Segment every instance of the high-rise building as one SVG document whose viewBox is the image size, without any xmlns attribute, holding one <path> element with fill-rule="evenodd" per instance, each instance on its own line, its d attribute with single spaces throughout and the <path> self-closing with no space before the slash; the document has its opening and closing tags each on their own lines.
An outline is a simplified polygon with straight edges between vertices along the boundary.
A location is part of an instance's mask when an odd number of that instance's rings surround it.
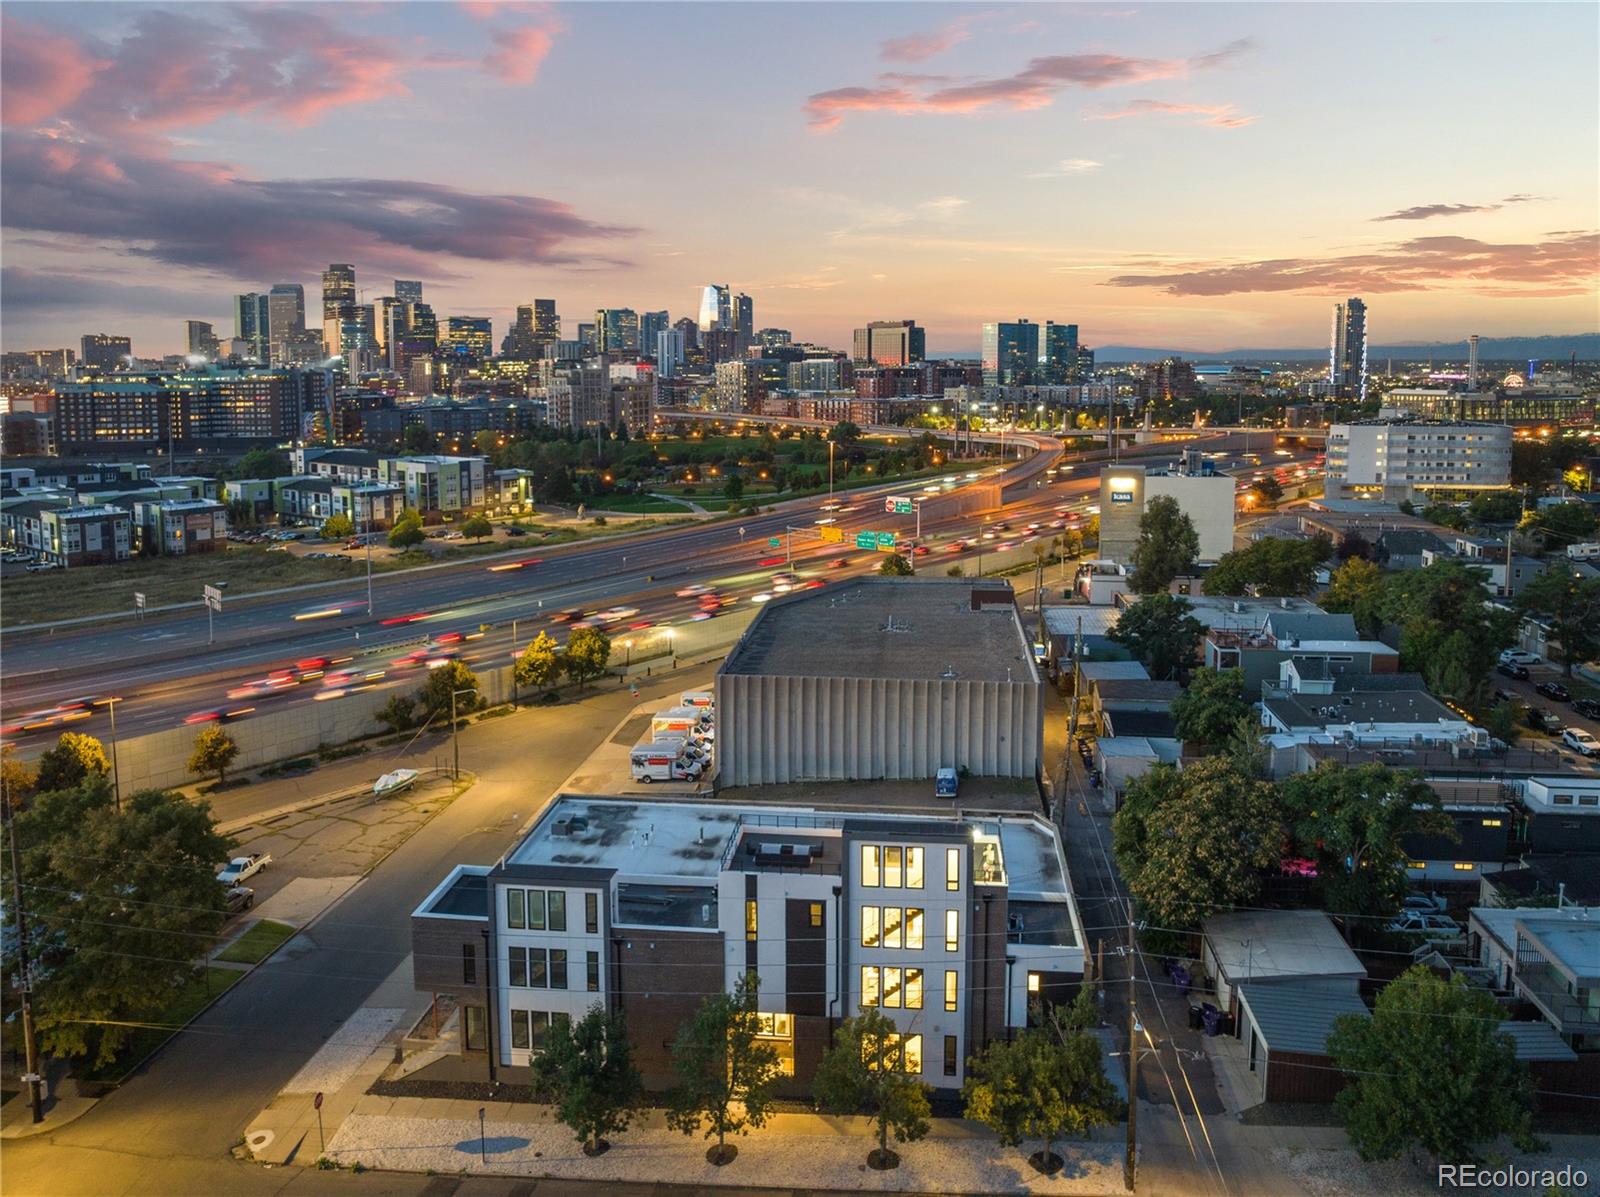
<svg viewBox="0 0 1600 1197">
<path fill-rule="evenodd" d="M 667 311 L 642 312 L 639 317 L 639 343 L 641 352 L 653 353 L 656 347 L 658 334 L 670 328 L 670 317 Z"/>
<path fill-rule="evenodd" d="M 596 325 L 590 322 L 580 322 L 577 326 L 577 335 L 576 339 L 582 351 L 586 353 L 595 353 L 597 348 L 597 330 Z"/>
<path fill-rule="evenodd" d="M 696 321 L 689 317 L 683 317 L 673 323 L 673 329 L 683 335 L 685 354 L 700 349 L 699 327 Z"/>
<path fill-rule="evenodd" d="M 380 338 L 376 330 L 376 306 L 355 304 L 347 307 L 345 316 L 340 322 L 340 334 L 341 356 L 345 362 L 348 377 L 353 381 L 356 376 L 377 366 Z"/>
<path fill-rule="evenodd" d="M 131 355 L 131 338 L 110 334 L 84 334 L 81 340 L 80 360 L 84 366 L 97 368 L 109 372 L 124 364 Z"/>
<path fill-rule="evenodd" d="M 270 319 L 270 296 L 265 293 L 248 293 L 234 296 L 233 310 L 235 337 L 248 343 L 250 347 L 249 352 L 257 361 L 264 363 L 268 360 Z"/>
<path fill-rule="evenodd" d="M 65 377 L 76 360 L 74 351 L 67 349 L 50 350 L 6 351 L 3 356 L 3 366 L 0 371 L 5 379 L 27 379 L 42 380 Z"/>
<path fill-rule="evenodd" d="M 1039 358 L 1039 325 L 1020 317 L 1016 322 L 987 323 L 982 326 L 982 364 L 984 385 L 1030 385 L 1036 383 Z"/>
<path fill-rule="evenodd" d="M 738 351 L 742 354 L 754 341 L 753 301 L 750 296 L 740 293 L 733 298 L 732 305 L 733 328 L 736 334 Z"/>
<path fill-rule="evenodd" d="M 342 354 L 340 338 L 342 324 L 356 304 L 357 298 L 354 266 L 348 264 L 333 263 L 322 274 L 323 327 L 323 340 L 329 356 L 338 356 Z"/>
<path fill-rule="evenodd" d="M 193 357 L 202 357 L 213 361 L 219 353 L 219 342 L 213 326 L 210 322 L 188 319 L 185 323 L 185 333 L 186 355 Z"/>
<path fill-rule="evenodd" d="M 917 326 L 913 320 L 875 321 L 854 331 L 852 359 L 858 364 L 869 365 L 900 366 L 922 361 L 925 357 L 925 330 Z"/>
<path fill-rule="evenodd" d="M 1059 324 L 1048 320 L 1043 327 L 1040 340 L 1040 381 L 1047 385 L 1059 385 L 1078 381 L 1078 326 L 1074 324 Z"/>
<path fill-rule="evenodd" d="M 1469 391 L 1476 391 L 1479 379 L 1479 349 L 1480 339 L 1478 334 L 1473 334 L 1469 336 L 1468 347 L 1468 368 L 1467 387 Z"/>
<path fill-rule="evenodd" d="M 413 367 L 418 361 L 428 363 L 427 388 L 420 393 L 431 394 L 432 362 L 437 349 L 438 333 L 436 317 L 430 305 L 418 302 L 397 304 L 389 312 L 389 327 L 384 336 L 388 368 L 407 380 L 410 393 L 410 382 L 414 378 Z"/>
<path fill-rule="evenodd" d="M 465 364 L 478 364 L 488 359 L 493 354 L 492 325 L 489 317 L 453 316 L 446 319 L 445 329 L 439 339 L 439 349 L 459 366 Z"/>
<path fill-rule="evenodd" d="M 657 373 L 662 378 L 674 378 L 685 361 L 686 349 L 683 332 L 679 329 L 663 329 L 656 334 L 654 350 L 657 361 Z"/>
<path fill-rule="evenodd" d="M 731 330 L 733 326 L 733 320 L 730 289 L 726 284 L 711 284 L 704 287 L 699 313 L 699 328 L 702 332 Z"/>
<path fill-rule="evenodd" d="M 395 279 L 393 286 L 394 298 L 401 303 L 423 303 L 423 285 L 421 281 Z"/>
<path fill-rule="evenodd" d="M 598 352 L 605 354 L 637 353 L 640 349 L 640 324 L 637 312 L 626 308 L 596 309 L 595 316 L 596 347 Z"/>
<path fill-rule="evenodd" d="M 268 357 L 272 364 L 285 364 L 289 359 L 288 345 L 305 331 L 305 302 L 304 289 L 300 284 L 278 283 L 273 286 L 267 297 L 269 314 L 267 331 Z"/>
<path fill-rule="evenodd" d="M 1367 325 L 1365 304 L 1360 298 L 1350 298 L 1344 304 L 1334 304 L 1330 349 L 1329 382 L 1336 396 L 1343 398 L 1355 398 L 1365 402 L 1367 386 Z"/>
<path fill-rule="evenodd" d="M 790 346 L 793 342 L 791 330 L 780 328 L 770 327 L 758 330 L 756 334 L 756 341 L 764 351 Z"/>
<path fill-rule="evenodd" d="M 536 339 L 543 344 L 561 340 L 561 320 L 557 312 L 556 301 L 552 299 L 537 299 L 533 300 L 533 326 Z"/>
</svg>

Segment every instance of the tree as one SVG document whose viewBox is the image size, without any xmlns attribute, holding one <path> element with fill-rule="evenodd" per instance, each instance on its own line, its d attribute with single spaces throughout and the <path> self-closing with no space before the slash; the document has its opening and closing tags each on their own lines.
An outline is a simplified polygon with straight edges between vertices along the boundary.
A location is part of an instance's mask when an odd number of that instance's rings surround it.
<svg viewBox="0 0 1600 1197">
<path fill-rule="evenodd" d="M 224 784 L 226 772 L 239 752 L 238 744 L 219 726 L 211 725 L 202 729 L 196 737 L 194 749 L 187 763 L 188 772 L 198 775 L 216 773 L 219 785 Z"/>
<path fill-rule="evenodd" d="M 336 514 L 325 520 L 321 527 L 321 535 L 324 539 L 333 540 L 346 538 L 354 534 L 354 524 L 350 517 L 342 514 Z"/>
<path fill-rule="evenodd" d="M 1350 532 L 1341 539 L 1336 550 L 1336 556 L 1341 563 L 1356 558 L 1370 561 L 1374 554 L 1374 547 L 1366 537 L 1357 532 Z"/>
<path fill-rule="evenodd" d="M 414 725 L 417 702 L 411 696 L 395 694 L 376 713 L 377 720 L 389 727 L 391 731 L 397 734 L 405 731 Z"/>
<path fill-rule="evenodd" d="M 34 792 L 37 780 L 37 774 L 15 756 L 15 745 L 8 743 L 0 746 L 0 803 L 18 802 Z"/>
<path fill-rule="evenodd" d="M 964 1116 L 993 1130 L 1003 1145 L 1015 1147 L 1030 1139 L 1042 1140 L 1041 1151 L 1030 1158 L 1030 1165 L 1049 1175 L 1059 1170 L 1063 1163 L 1052 1151 L 1053 1142 L 1068 1135 L 1083 1135 L 1095 1126 L 1109 1124 L 1119 1103 L 1116 1089 L 1104 1072 L 1100 1042 L 1086 1029 L 1094 1024 L 1095 1014 L 1089 987 L 1082 987 L 1067 1021 L 1053 1016 L 1046 1028 L 1032 1027 L 1013 1040 L 993 1040 L 971 1064 L 963 1090 Z"/>
<path fill-rule="evenodd" d="M 80 785 L 93 776 L 106 776 L 110 773 L 111 764 L 100 741 L 89 735 L 65 731 L 59 737 L 55 746 L 45 751 L 38 760 L 35 787 L 39 792 L 71 789 Z"/>
<path fill-rule="evenodd" d="M 92 775 L 76 788 L 42 793 L 17 817 L 16 832 L 32 894 L 28 905 L 31 939 L 43 948 L 34 963 L 34 1002 L 42 1046 L 47 1053 L 68 1056 L 93 1055 L 95 1064 L 109 1063 L 141 1024 L 161 1012 L 177 990 L 193 977 L 193 964 L 222 926 L 222 891 L 215 879 L 216 866 L 232 851 L 232 841 L 216 833 L 209 806 L 167 791 L 143 790 L 126 798 L 118 814 L 107 779 Z M 10 860 L 2 855 L 8 894 Z"/>
<path fill-rule="evenodd" d="M 910 562 L 903 554 L 894 553 L 886 556 L 880 564 L 878 572 L 885 576 L 908 576 L 914 573 Z"/>
<path fill-rule="evenodd" d="M 462 522 L 458 529 L 462 536 L 473 539 L 476 543 L 493 535 L 493 525 L 487 518 L 481 515 L 473 515 Z"/>
<path fill-rule="evenodd" d="M 562 666 L 566 673 L 579 683 L 580 692 L 587 679 L 599 676 L 607 668 L 611 655 L 611 642 L 606 633 L 597 628 L 580 628 L 573 632 L 569 638 L 562 660 Z"/>
<path fill-rule="evenodd" d="M 1283 496 L 1283 488 L 1281 484 L 1275 477 L 1268 475 L 1257 479 L 1251 485 L 1250 490 L 1264 506 L 1277 503 Z"/>
<path fill-rule="evenodd" d="M 1185 599 L 1164 592 L 1147 596 L 1123 611 L 1109 638 L 1123 645 L 1146 666 L 1152 676 L 1158 680 L 1168 680 L 1187 670 L 1196 658 L 1206 628 L 1190 614 L 1191 606 Z"/>
<path fill-rule="evenodd" d="M 1565 562 L 1553 562 L 1529 583 L 1517 601 L 1519 612 L 1542 616 L 1548 620 L 1553 638 L 1559 643 L 1564 675 L 1570 677 L 1576 664 L 1592 659 L 1600 649 L 1600 578 L 1580 579 Z"/>
<path fill-rule="evenodd" d="M 516 660 L 514 667 L 514 680 L 517 686 L 544 689 L 553 685 L 559 677 L 561 666 L 557 642 L 545 632 L 541 631 L 527 646 Z"/>
<path fill-rule="evenodd" d="M 746 1135 L 749 1129 L 764 1126 L 771 1112 L 771 1090 L 781 1074 L 777 1051 L 760 1038 L 761 1020 L 758 1010 L 759 982 L 752 973 L 740 977 L 733 992 L 706 997 L 691 1020 L 681 1028 L 672 1048 L 672 1063 L 680 1081 L 669 1095 L 668 1125 L 690 1136 L 704 1128 L 704 1138 L 717 1138 L 716 1146 L 707 1152 L 707 1159 L 718 1167 L 733 1161 L 738 1149 L 727 1144 L 727 1135 Z"/>
<path fill-rule="evenodd" d="M 1567 545 L 1585 540 L 1595 533 L 1596 517 L 1585 502 L 1565 502 L 1542 507 L 1526 520 L 1526 527 L 1539 533 L 1547 546 L 1556 551 L 1564 550 Z"/>
<path fill-rule="evenodd" d="M 288 454 L 280 450 L 262 447 L 257 447 L 246 451 L 240 458 L 233 471 L 233 476 L 242 479 L 272 479 L 288 475 L 292 469 Z"/>
<path fill-rule="evenodd" d="M 1176 577 L 1193 574 L 1199 554 L 1198 535 L 1191 519 L 1171 496 L 1157 496 L 1150 499 L 1140 520 L 1140 537 L 1133 554 L 1130 584 L 1136 593 L 1146 595 L 1164 591 Z"/>
<path fill-rule="evenodd" d="M 836 423 L 828 432 L 825 439 L 841 445 L 850 446 L 861 438 L 862 432 L 858 425 L 847 420 Z"/>
<path fill-rule="evenodd" d="M 1511 612 L 1490 606 L 1484 571 L 1448 559 L 1417 569 L 1386 578 L 1378 613 L 1384 621 L 1402 626 L 1400 647 L 1402 668 L 1422 674 L 1432 694 L 1468 705 L 1476 705 L 1500 650 L 1511 643 L 1514 618 Z"/>
<path fill-rule="evenodd" d="M 1309 540 L 1294 540 L 1278 537 L 1265 537 L 1244 548 L 1226 553 L 1203 579 L 1206 595 L 1242 595 L 1252 586 L 1259 595 L 1275 597 L 1305 595 L 1314 584 L 1317 567 L 1332 553 L 1331 543 L 1326 537 L 1316 537 Z"/>
<path fill-rule="evenodd" d="M 1219 670 L 1202 668 L 1194 672 L 1186 688 L 1171 705 L 1178 736 L 1181 740 L 1219 747 L 1232 733 L 1240 718 L 1249 718 L 1251 705 L 1245 696 L 1243 672 L 1238 669 Z"/>
<path fill-rule="evenodd" d="M 428 722 L 436 720 L 450 720 L 453 714 L 457 716 L 475 711 L 482 702 L 479 690 L 479 679 L 469 667 L 459 660 L 452 660 L 431 670 L 415 698 Z"/>
<path fill-rule="evenodd" d="M 1155 923 L 1171 929 L 1191 928 L 1220 908 L 1251 904 L 1259 893 L 1263 874 L 1280 861 L 1283 837 L 1280 808 L 1272 786 L 1247 774 L 1230 757 L 1210 756 L 1180 771 L 1160 764 L 1132 783 L 1113 822 L 1114 847 L 1118 847 L 1118 866 L 1130 892 Z"/>
<path fill-rule="evenodd" d="M 533 1087 L 550 1095 L 557 1117 L 574 1132 L 586 1155 L 596 1156 L 610 1147 L 603 1136 L 626 1131 L 643 1098 L 643 1081 L 631 1058 L 631 1045 L 622 1013 L 606 1013 L 598 1002 L 578 1022 L 556 1021 L 551 1024 L 543 1050 L 532 1058 Z"/>
<path fill-rule="evenodd" d="M 745 490 L 745 482 L 741 475 L 735 473 L 728 476 L 723 487 L 723 496 L 731 502 L 737 502 L 743 498 Z"/>
<path fill-rule="evenodd" d="M 1365 635 L 1375 635 L 1382 623 L 1379 613 L 1383 590 L 1383 582 L 1380 569 L 1370 561 L 1358 556 L 1348 558 L 1333 574 L 1328 588 L 1320 600 L 1322 606 L 1331 613 L 1351 613 L 1359 630 Z"/>
<path fill-rule="evenodd" d="M 1326 760 L 1311 771 L 1290 776 L 1278 788 L 1296 846 L 1296 855 L 1316 861 L 1324 908 L 1338 913 L 1376 918 L 1391 916 L 1400 909 L 1408 884 L 1406 866 L 1410 858 L 1401 841 L 1412 835 L 1455 837 L 1452 821 L 1444 814 L 1437 794 L 1415 773 L 1373 763 L 1350 767 Z"/>
<path fill-rule="evenodd" d="M 1502 1013 L 1488 990 L 1469 987 L 1459 975 L 1443 981 L 1423 966 L 1414 966 L 1379 992 L 1371 1018 L 1339 1016 L 1327 1041 L 1331 1056 L 1350 1079 L 1335 1101 L 1351 1141 L 1364 1160 L 1390 1159 L 1418 1147 L 1437 1160 L 1465 1161 L 1478 1159 L 1477 1147 L 1509 1134 L 1520 1149 L 1532 1150 L 1532 1085 L 1526 1067 L 1516 1059 L 1513 1039 L 1500 1029 Z"/>
<path fill-rule="evenodd" d="M 405 452 L 412 453 L 421 453 L 430 451 L 434 446 L 434 435 L 420 422 L 406 424 L 402 436 L 402 445 Z"/>
<path fill-rule="evenodd" d="M 412 509 L 405 509 L 396 519 L 388 534 L 388 543 L 392 548 L 407 549 L 421 543 L 425 539 L 425 535 L 420 515 Z"/>
<path fill-rule="evenodd" d="M 835 1033 L 833 1044 L 822 1056 L 812 1085 L 822 1108 L 836 1114 L 867 1113 L 877 1124 L 878 1148 L 867 1156 L 869 1166 L 879 1171 L 898 1166 L 898 1155 L 889 1149 L 888 1140 L 891 1130 L 898 1144 L 919 1140 L 928 1133 L 931 1110 L 927 1096 L 931 1088 L 907 1074 L 914 1070 L 904 1057 L 905 1039 L 894 1022 L 876 1008 L 864 1007 L 859 1015 L 845 1019 Z"/>
</svg>

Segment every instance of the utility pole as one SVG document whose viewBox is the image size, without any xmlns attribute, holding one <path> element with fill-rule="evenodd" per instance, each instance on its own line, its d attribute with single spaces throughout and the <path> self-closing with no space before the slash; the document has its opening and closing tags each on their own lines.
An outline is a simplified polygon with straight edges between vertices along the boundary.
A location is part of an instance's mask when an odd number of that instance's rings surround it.
<svg viewBox="0 0 1600 1197">
<path fill-rule="evenodd" d="M 367 584 L 367 613 L 370 618 L 373 614 L 373 589 L 371 545 L 372 535 L 372 498 L 370 490 L 366 497 L 366 517 L 363 527 L 363 538 L 365 545 Z"/>
<path fill-rule="evenodd" d="M 458 695 L 477 692 L 472 688 L 452 689 L 451 696 L 451 731 L 453 758 L 453 781 L 459 781 L 459 751 L 458 728 L 456 714 L 457 708 L 456 699 Z"/>
<path fill-rule="evenodd" d="M 31 974 L 20 860 L 15 824 L 14 796 L 8 792 L 0 798 L 0 803 L 9 831 L 13 889 L 14 916 L 18 939 L 19 979 L 26 1074 L 22 1079 L 29 1085 L 32 1123 L 37 1124 L 43 1122 L 43 1098 L 31 1001 Z"/>
<path fill-rule="evenodd" d="M 1137 1090 L 1137 1063 L 1138 1049 L 1135 1036 L 1138 1028 L 1136 1013 L 1136 944 L 1131 898 L 1128 903 L 1128 988 L 1127 992 L 1128 1010 L 1128 1107 L 1125 1170 L 1125 1187 L 1130 1191 L 1134 1191 L 1136 1180 L 1136 1115 L 1138 1095 Z"/>
<path fill-rule="evenodd" d="M 121 814 L 120 795 L 120 776 L 118 762 L 118 750 L 115 711 L 116 704 L 123 700 L 119 697 L 113 697 L 108 699 L 102 700 L 108 707 L 110 723 L 112 777 L 114 785 L 114 800 L 116 812 Z"/>
</svg>

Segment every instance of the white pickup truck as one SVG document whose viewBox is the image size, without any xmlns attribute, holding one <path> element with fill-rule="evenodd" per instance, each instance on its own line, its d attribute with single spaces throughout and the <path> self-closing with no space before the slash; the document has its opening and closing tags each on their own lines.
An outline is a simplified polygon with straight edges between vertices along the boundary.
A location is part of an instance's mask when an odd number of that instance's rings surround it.
<svg viewBox="0 0 1600 1197">
<path fill-rule="evenodd" d="M 272 860 L 269 853 L 245 855 L 233 858 L 217 873 L 217 881 L 230 888 L 239 885 L 245 880 L 259 872 L 263 871 Z"/>
</svg>

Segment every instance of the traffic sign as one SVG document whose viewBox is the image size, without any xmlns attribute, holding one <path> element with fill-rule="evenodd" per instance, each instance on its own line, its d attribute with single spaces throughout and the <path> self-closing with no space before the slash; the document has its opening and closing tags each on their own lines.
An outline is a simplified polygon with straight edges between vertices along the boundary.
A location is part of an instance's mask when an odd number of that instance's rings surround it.
<svg viewBox="0 0 1600 1197">
<path fill-rule="evenodd" d="M 146 597 L 145 593 L 137 591 L 133 593 L 134 606 L 137 611 L 143 612 L 146 608 Z"/>
<path fill-rule="evenodd" d="M 889 532 L 878 532 L 876 536 L 875 549 L 881 552 L 893 552 L 896 547 L 896 534 Z"/>
<path fill-rule="evenodd" d="M 206 585 L 204 589 L 204 596 L 205 604 L 214 611 L 220 611 L 222 607 L 223 595 L 221 590 L 214 586 Z"/>
<path fill-rule="evenodd" d="M 912 514 L 914 509 L 912 498 L 890 497 L 885 500 L 885 509 L 888 514 Z"/>
<path fill-rule="evenodd" d="M 824 542 L 841 543 L 843 540 L 843 529 L 837 526 L 825 525 L 819 529 L 820 537 Z"/>
<path fill-rule="evenodd" d="M 855 547 L 863 549 L 872 550 L 876 548 L 877 542 L 877 534 L 869 530 L 856 533 L 855 539 Z"/>
<path fill-rule="evenodd" d="M 777 536 L 770 536 L 767 542 L 770 547 L 780 547 L 781 543 L 781 538 Z"/>
</svg>

